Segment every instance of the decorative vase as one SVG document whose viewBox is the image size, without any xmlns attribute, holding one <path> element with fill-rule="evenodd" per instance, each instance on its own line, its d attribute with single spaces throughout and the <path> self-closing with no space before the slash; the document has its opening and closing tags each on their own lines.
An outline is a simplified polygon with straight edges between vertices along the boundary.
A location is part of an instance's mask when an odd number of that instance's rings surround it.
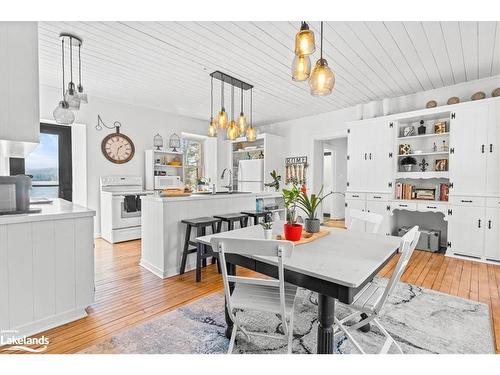
<svg viewBox="0 0 500 375">
<path fill-rule="evenodd" d="M 284 226 L 284 235 L 286 240 L 293 241 L 298 241 L 301 239 L 302 229 L 302 225 L 298 224 L 291 224 L 285 223 Z"/>
<path fill-rule="evenodd" d="M 403 165 L 403 167 L 406 173 L 407 172 L 411 172 L 412 170 L 412 164 L 405 164 L 407 165 Z"/>
<path fill-rule="evenodd" d="M 266 240 L 270 240 L 272 239 L 272 235 L 273 231 L 272 229 L 264 229 L 264 237 Z"/>
<path fill-rule="evenodd" d="M 318 219 L 314 219 L 306 218 L 304 224 L 304 230 L 309 233 L 318 233 L 320 230 L 320 220 Z"/>
</svg>

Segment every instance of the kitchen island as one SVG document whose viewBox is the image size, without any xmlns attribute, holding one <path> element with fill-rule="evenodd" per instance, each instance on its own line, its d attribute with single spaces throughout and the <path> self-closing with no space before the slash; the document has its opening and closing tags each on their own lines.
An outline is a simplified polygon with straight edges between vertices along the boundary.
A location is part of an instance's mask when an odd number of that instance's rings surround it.
<svg viewBox="0 0 500 375">
<path fill-rule="evenodd" d="M 250 193 L 236 192 L 231 194 L 225 193 L 213 195 L 209 194 L 195 194 L 185 197 L 162 197 L 150 195 L 141 197 L 141 215 L 142 229 L 141 258 L 140 265 L 161 278 L 165 278 L 179 274 L 182 256 L 186 226 L 180 221 L 187 219 L 239 212 L 246 210 L 256 210 L 256 199 L 263 199 L 266 204 L 280 198 L 281 193 Z M 195 255 L 193 254 L 187 261 L 186 270 L 195 269 Z"/>
<path fill-rule="evenodd" d="M 8 330 L 10 336 L 19 337 L 31 335 L 87 316 L 85 309 L 94 301 L 94 248 L 93 223 L 94 211 L 61 199 L 54 199 L 52 203 L 30 206 L 41 209 L 40 213 L 9 215 L 0 215 L 0 331 L 5 337 Z"/>
</svg>

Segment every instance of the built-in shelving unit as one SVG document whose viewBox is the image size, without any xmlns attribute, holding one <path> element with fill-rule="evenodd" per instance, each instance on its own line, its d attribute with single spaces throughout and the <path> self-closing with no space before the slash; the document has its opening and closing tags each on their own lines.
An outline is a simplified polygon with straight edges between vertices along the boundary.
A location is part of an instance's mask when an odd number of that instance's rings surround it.
<svg viewBox="0 0 500 375">
<path fill-rule="evenodd" d="M 162 149 L 158 150 L 145 150 L 145 182 L 147 190 L 153 190 L 158 188 L 155 184 L 155 176 L 179 176 L 183 181 L 184 177 L 184 160 L 182 151 L 174 151 Z"/>
<path fill-rule="evenodd" d="M 397 172 L 396 175 L 396 179 L 449 179 L 449 172 L 447 171 L 429 171 L 427 172 Z"/>
</svg>

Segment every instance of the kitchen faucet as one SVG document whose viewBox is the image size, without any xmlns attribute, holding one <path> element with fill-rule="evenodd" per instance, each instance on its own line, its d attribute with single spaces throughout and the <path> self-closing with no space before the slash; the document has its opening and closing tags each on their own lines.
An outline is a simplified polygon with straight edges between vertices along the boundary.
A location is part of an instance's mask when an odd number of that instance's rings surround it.
<svg viewBox="0 0 500 375">
<path fill-rule="evenodd" d="M 233 188 L 232 181 L 232 170 L 227 168 L 224 168 L 224 169 L 221 176 L 221 180 L 224 180 L 225 172 L 228 171 L 229 173 L 229 181 L 228 185 L 227 185 L 222 186 L 226 188 L 230 191 L 228 192 L 231 193 Z"/>
</svg>

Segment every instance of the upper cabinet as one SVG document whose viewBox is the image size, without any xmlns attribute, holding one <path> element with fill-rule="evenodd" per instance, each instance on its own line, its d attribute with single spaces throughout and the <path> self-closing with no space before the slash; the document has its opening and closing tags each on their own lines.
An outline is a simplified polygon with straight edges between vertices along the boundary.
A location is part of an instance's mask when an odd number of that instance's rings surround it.
<svg viewBox="0 0 500 375">
<path fill-rule="evenodd" d="M 500 196 L 500 120 L 500 101 L 489 103 L 488 114 L 487 141 L 486 146 L 487 163 L 486 182 L 486 195 Z"/>
<path fill-rule="evenodd" d="M 22 157 L 32 151 L 39 141 L 39 128 L 40 124 L 39 101 L 38 39 L 38 26 L 36 22 L 0 22 L 0 140 L 1 152 L 3 156 L 15 156 Z"/>
</svg>

